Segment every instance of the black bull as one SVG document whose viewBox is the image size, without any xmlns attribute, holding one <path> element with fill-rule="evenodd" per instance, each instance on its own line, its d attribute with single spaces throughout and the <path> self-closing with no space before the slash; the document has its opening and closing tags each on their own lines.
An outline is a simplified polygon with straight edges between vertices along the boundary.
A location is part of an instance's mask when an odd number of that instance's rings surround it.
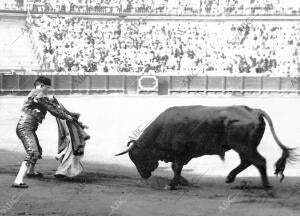
<svg viewBox="0 0 300 216">
<path fill-rule="evenodd" d="M 144 131 L 138 139 L 129 141 L 127 149 L 118 155 L 124 154 L 128 152 L 131 159 L 135 165 L 138 171 L 143 178 L 149 178 L 151 174 L 158 166 L 158 161 L 172 162 L 172 169 L 174 173 L 174 177 L 169 185 L 169 189 L 175 189 L 175 185 L 188 185 L 188 183 L 181 175 L 182 168 L 193 158 L 199 157 L 205 155 L 219 155 L 223 160 L 226 151 L 233 149 L 239 154 L 241 162 L 236 168 L 231 171 L 227 177 L 226 182 L 230 183 L 234 181 L 237 175 L 251 165 L 254 165 L 259 171 L 262 179 L 262 183 L 265 188 L 270 188 L 266 170 L 266 161 L 264 157 L 258 153 L 257 148 L 263 136 L 265 128 L 265 123 L 264 119 L 266 119 L 270 127 L 273 136 L 276 142 L 282 150 L 282 155 L 275 164 L 275 175 L 281 174 L 284 177 L 283 173 L 286 163 L 293 159 L 292 154 L 293 149 L 287 147 L 282 144 L 275 133 L 272 121 L 269 115 L 261 109 L 253 109 L 246 106 L 213 107 L 199 106 L 183 106 L 181 107 L 171 107 L 159 115 Z"/>
</svg>

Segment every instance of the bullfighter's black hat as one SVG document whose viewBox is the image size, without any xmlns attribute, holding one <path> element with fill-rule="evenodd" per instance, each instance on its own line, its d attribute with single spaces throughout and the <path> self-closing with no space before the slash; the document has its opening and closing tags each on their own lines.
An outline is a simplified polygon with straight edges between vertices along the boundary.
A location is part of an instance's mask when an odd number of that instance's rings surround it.
<svg viewBox="0 0 300 216">
<path fill-rule="evenodd" d="M 51 86 L 51 80 L 48 78 L 44 76 L 40 76 L 35 80 L 34 85 L 35 87 L 36 85 L 36 83 L 41 83 L 45 85 Z"/>
</svg>

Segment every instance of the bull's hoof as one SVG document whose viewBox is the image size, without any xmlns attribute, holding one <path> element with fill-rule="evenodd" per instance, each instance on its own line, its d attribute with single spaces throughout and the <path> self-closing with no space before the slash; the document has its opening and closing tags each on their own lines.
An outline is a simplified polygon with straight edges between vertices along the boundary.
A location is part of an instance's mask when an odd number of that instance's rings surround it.
<svg viewBox="0 0 300 216">
<path fill-rule="evenodd" d="M 176 190 L 175 186 L 166 185 L 164 188 L 164 190 Z"/>
<path fill-rule="evenodd" d="M 231 183 L 235 181 L 235 176 L 227 176 L 225 183 Z"/>
</svg>

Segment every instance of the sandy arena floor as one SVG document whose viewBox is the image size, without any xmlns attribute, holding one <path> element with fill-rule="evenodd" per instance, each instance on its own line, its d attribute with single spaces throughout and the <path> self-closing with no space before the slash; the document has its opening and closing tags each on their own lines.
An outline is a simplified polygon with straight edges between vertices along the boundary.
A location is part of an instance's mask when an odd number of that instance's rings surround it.
<svg viewBox="0 0 300 216">
<path fill-rule="evenodd" d="M 81 120 L 90 127 L 88 131 L 92 138 L 88 143 L 84 160 L 85 170 L 78 178 L 66 181 L 58 180 L 52 176 L 57 164 L 54 158 L 57 148 L 57 130 L 54 118 L 48 114 L 47 118 L 38 130 L 39 139 L 44 151 L 45 158 L 39 162 L 38 169 L 45 174 L 45 178 L 38 180 L 27 180 L 31 187 L 25 191 L 9 188 L 24 156 L 24 150 L 15 134 L 15 128 L 19 115 L 19 110 L 25 97 L 0 97 L 0 150 L 0 214 L 9 215 L 131 215 L 147 216 L 152 215 L 188 215 L 285 215 L 289 216 L 300 215 L 300 163 L 287 167 L 286 172 L 287 177 L 281 185 L 278 178 L 273 177 L 273 164 L 279 157 L 281 153 L 272 136 L 268 127 L 259 148 L 262 155 L 266 157 L 268 165 L 268 171 L 274 190 L 268 193 L 260 188 L 261 183 L 256 169 L 252 166 L 242 173 L 232 185 L 224 184 L 225 177 L 239 162 L 236 152 L 228 152 L 224 163 L 216 156 L 206 156 L 192 160 L 184 169 L 183 174 L 193 183 L 194 187 L 184 187 L 174 191 L 167 191 L 163 188 L 173 176 L 169 168 L 170 164 L 161 163 L 159 167 L 148 181 L 141 180 L 128 156 L 115 157 L 114 154 L 123 149 L 129 139 L 137 128 L 146 126 L 151 120 L 168 107 L 176 105 L 223 105 L 242 104 L 261 108 L 268 112 L 273 120 L 277 134 L 283 143 L 291 147 L 298 147 L 300 142 L 299 123 L 300 98 L 291 97 L 263 97 L 259 98 L 249 97 L 213 97 L 193 96 L 154 97 L 84 96 L 58 96 L 59 99 L 68 109 L 82 113 Z M 247 184 L 246 188 L 240 187 Z"/>
</svg>

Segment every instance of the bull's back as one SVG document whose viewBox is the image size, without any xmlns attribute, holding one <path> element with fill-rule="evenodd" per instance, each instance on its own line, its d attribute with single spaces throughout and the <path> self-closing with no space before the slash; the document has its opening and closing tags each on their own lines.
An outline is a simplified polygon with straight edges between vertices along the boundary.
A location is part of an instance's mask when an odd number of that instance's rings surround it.
<svg viewBox="0 0 300 216">
<path fill-rule="evenodd" d="M 189 142 L 194 143 L 196 142 L 201 143 L 219 143 L 225 140 L 229 129 L 234 127 L 240 130 L 245 130 L 251 125 L 259 124 L 259 121 L 254 109 L 243 106 L 210 107 L 204 106 L 184 106 L 180 107 L 172 107 L 168 109 L 160 115 L 156 122 L 159 129 L 156 138 L 155 136 L 156 142 L 160 145 L 167 145 L 177 143 L 185 143 Z"/>
<path fill-rule="evenodd" d="M 211 123 L 212 124 L 217 122 L 236 121 L 257 121 L 257 115 L 255 115 L 255 109 L 250 108 L 246 106 L 216 106 L 178 106 L 176 107 L 172 107 L 163 112 L 160 117 L 160 124 L 169 124 L 167 125 L 173 124 L 188 123 L 196 121 L 201 122 Z"/>
</svg>

